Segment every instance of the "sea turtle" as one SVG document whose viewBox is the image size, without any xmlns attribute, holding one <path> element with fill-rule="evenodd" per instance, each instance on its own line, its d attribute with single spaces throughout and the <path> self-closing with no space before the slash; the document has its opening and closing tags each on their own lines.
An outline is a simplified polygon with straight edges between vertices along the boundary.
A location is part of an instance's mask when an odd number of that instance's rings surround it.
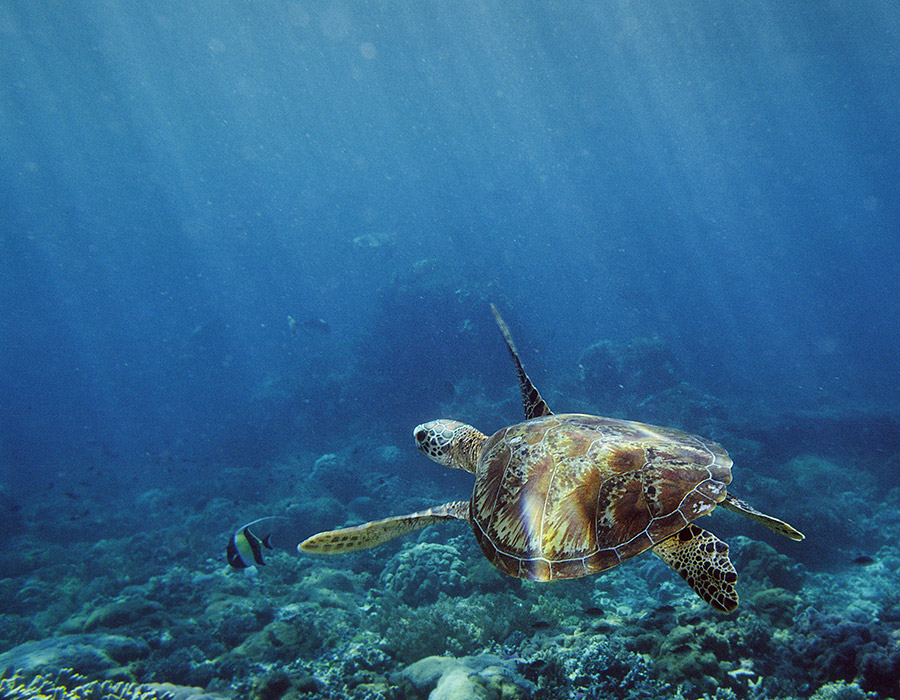
<svg viewBox="0 0 900 700">
<path fill-rule="evenodd" d="M 801 540 L 805 537 L 787 523 L 764 514 L 727 492 L 733 461 L 718 443 L 671 428 L 582 414 L 553 414 L 523 369 L 512 335 L 494 305 L 492 311 L 514 362 L 527 420 L 504 428 L 489 437 L 471 426 L 445 418 L 418 425 L 412 432 L 418 448 L 434 462 L 476 474 L 471 500 L 447 503 L 428 510 L 313 535 L 297 546 L 300 551 L 332 554 L 366 549 L 448 518 L 469 522 L 486 558 L 499 569 L 510 576 L 540 581 L 575 578 L 603 571 L 649 549 L 674 569 L 702 599 L 720 612 L 731 612 L 737 607 L 736 574 L 725 543 L 693 522 L 701 515 L 708 515 L 719 505 L 746 516 L 790 539 Z"/>
</svg>

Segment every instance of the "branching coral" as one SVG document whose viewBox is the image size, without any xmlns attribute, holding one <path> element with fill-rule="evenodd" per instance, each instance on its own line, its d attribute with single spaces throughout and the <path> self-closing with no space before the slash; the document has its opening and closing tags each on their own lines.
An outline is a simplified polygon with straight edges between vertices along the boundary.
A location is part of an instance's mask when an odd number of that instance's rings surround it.
<svg viewBox="0 0 900 700">
<path fill-rule="evenodd" d="M 98 681 L 88 681 L 85 677 L 66 669 L 53 678 L 44 677 L 39 675 L 29 680 L 17 673 L 0 681 L 0 700 L 173 700 L 171 693 L 152 690 L 140 685 L 128 682 Z"/>
</svg>

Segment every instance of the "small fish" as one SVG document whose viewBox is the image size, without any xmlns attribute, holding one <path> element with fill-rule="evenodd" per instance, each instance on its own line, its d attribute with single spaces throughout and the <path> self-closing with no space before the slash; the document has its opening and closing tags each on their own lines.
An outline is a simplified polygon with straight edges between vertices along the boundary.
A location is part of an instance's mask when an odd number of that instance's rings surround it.
<svg viewBox="0 0 900 700">
<path fill-rule="evenodd" d="M 602 608 L 593 606 L 595 607 L 589 607 L 582 611 L 584 614 L 590 617 L 598 617 L 603 615 L 604 611 Z"/>
<path fill-rule="evenodd" d="M 870 565 L 874 563 L 874 559 L 871 557 L 866 555 L 862 555 L 852 560 L 852 563 L 861 566 L 866 566 Z"/>
<path fill-rule="evenodd" d="M 235 569 L 243 569 L 255 565 L 264 566 L 262 547 L 273 549 L 270 542 L 271 533 L 261 539 L 250 530 L 253 525 L 270 519 L 285 519 L 278 516 L 267 516 L 253 521 L 239 528 L 232 536 L 226 548 L 227 563 Z"/>
<path fill-rule="evenodd" d="M 531 624 L 531 627 L 536 630 L 545 630 L 550 628 L 550 623 L 545 621 L 539 620 Z"/>
</svg>

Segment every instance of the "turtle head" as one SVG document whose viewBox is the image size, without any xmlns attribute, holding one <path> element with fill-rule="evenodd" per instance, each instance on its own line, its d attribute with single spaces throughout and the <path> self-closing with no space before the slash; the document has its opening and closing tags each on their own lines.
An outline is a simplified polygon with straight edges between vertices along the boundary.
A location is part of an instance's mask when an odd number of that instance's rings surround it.
<svg viewBox="0 0 900 700">
<path fill-rule="evenodd" d="M 412 432 L 418 449 L 435 462 L 448 467 L 460 469 L 474 473 L 476 468 L 482 445 L 486 439 L 485 435 L 471 426 L 454 420 L 441 419 L 418 425 Z"/>
</svg>

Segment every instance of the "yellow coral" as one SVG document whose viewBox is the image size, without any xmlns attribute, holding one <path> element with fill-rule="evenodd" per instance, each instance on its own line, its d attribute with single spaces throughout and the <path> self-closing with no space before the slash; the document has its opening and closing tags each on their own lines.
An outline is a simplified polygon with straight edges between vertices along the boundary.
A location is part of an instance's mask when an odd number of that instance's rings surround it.
<svg viewBox="0 0 900 700">
<path fill-rule="evenodd" d="M 16 672 L 11 676 L 0 680 L 0 700 L 172 700 L 172 693 L 151 690 L 143 686 L 128 682 L 98 681 L 90 681 L 69 669 L 63 669 L 55 678 L 47 678 L 40 675 L 28 680 L 20 672 Z"/>
</svg>

